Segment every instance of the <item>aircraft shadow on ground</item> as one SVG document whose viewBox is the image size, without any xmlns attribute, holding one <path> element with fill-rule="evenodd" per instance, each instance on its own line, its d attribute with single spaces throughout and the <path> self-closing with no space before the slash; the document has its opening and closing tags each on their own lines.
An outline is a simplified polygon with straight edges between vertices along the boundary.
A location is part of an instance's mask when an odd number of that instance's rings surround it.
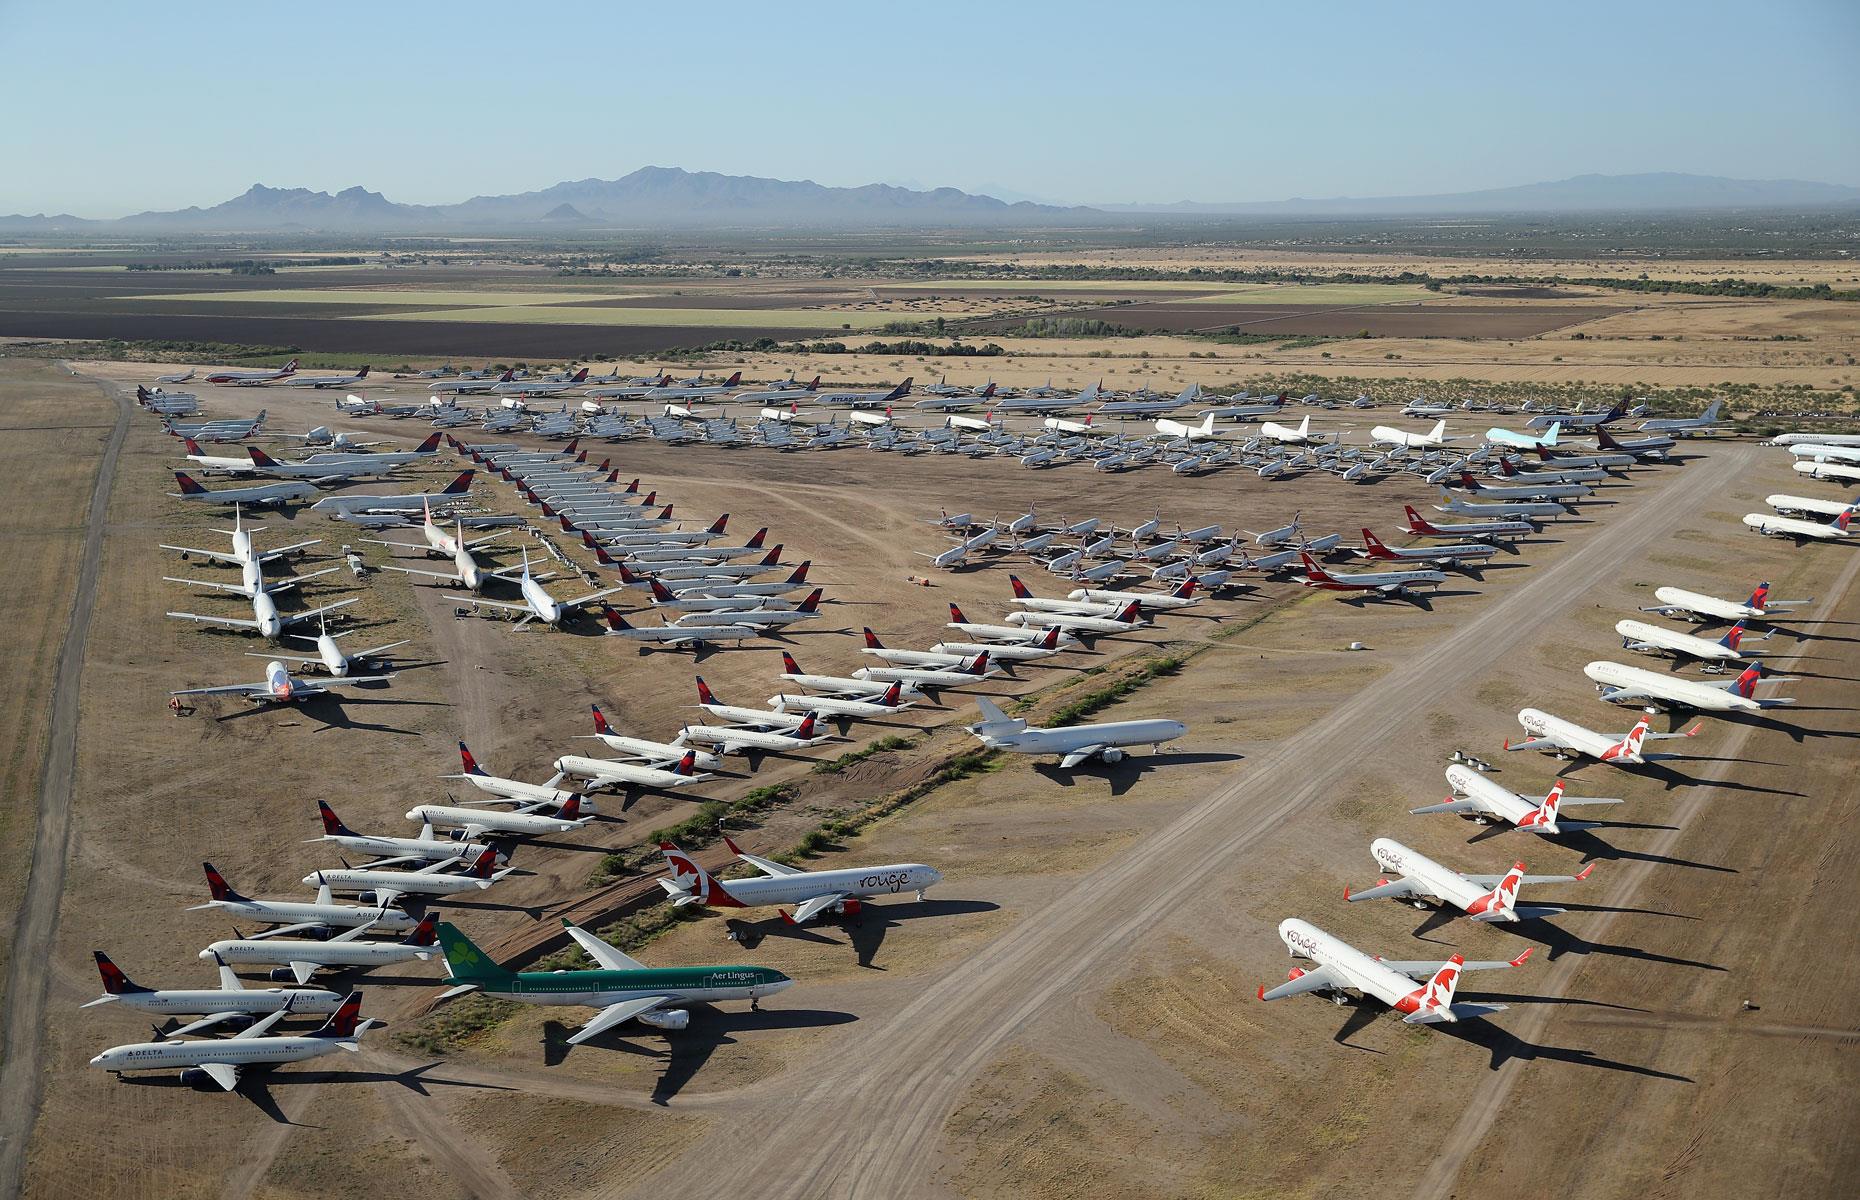
<svg viewBox="0 0 1860 1200">
<path fill-rule="evenodd" d="M 1729 969 L 1713 963 L 1662 954 L 1622 944 L 1591 941 L 1561 928 L 1548 919 L 1536 918 L 1522 921 L 1510 926 L 1511 931 L 1524 940 L 1534 942 L 1544 947 L 1550 960 L 1554 961 L 1566 954 L 1613 956 L 1645 962 L 1685 967 L 1706 971 L 1725 972 Z"/>
<path fill-rule="evenodd" d="M 1079 776 L 1103 779 L 1109 782 L 1113 796 L 1123 796 L 1146 774 L 1154 770 L 1174 766 L 1240 761 L 1244 756 L 1234 752 L 1180 752 L 1128 757 L 1116 764 L 1105 764 L 1097 759 L 1068 770 L 1053 763 L 1034 763 L 1032 770 L 1058 786 L 1075 787 Z"/>
<path fill-rule="evenodd" d="M 1470 1021 L 1433 1027 L 1442 1034 L 1487 1050 L 1490 1054 L 1489 1069 L 1496 1070 L 1512 1059 L 1524 1061 L 1547 1060 L 1687 1084 L 1695 1082 L 1691 1077 L 1659 1070 L 1655 1068 L 1601 1057 L 1588 1050 L 1529 1043 L 1506 1030 L 1494 1021 Z"/>
<path fill-rule="evenodd" d="M 357 729 L 413 736 L 420 736 L 414 731 L 388 725 L 357 721 L 347 710 L 350 705 L 377 706 L 412 706 L 435 707 L 449 706 L 448 702 L 377 697 L 351 693 L 345 696 L 330 694 L 313 697 L 294 706 L 295 713 L 308 718 L 318 726 L 317 733 L 334 729 Z M 289 716 L 291 712 L 276 705 L 255 705 L 211 718 L 216 723 L 221 724 L 262 714 Z"/>
<path fill-rule="evenodd" d="M 243 1072 L 235 1092 L 277 1124 L 311 1128 L 320 1128 L 293 1120 L 282 1111 L 273 1089 L 326 1084 L 394 1083 L 422 1096 L 430 1096 L 429 1087 L 436 1086 L 508 1091 L 513 1089 L 501 1085 L 427 1076 L 428 1072 L 442 1064 L 436 1061 L 397 1072 L 358 1070 L 343 1071 L 325 1070 L 300 1071 L 294 1070 L 249 1069 Z M 183 1083 L 179 1074 L 158 1076 L 121 1076 L 122 1082 L 135 1086 L 179 1089 L 220 1093 L 217 1085 Z"/>
<path fill-rule="evenodd" d="M 885 970 L 874 962 L 889 930 L 908 920 L 958 916 L 996 911 L 1000 906 L 990 901 L 928 899 L 901 903 L 863 904 L 858 916 L 837 918 L 814 926 L 795 926 L 779 916 L 753 921 L 731 918 L 725 922 L 734 941 L 745 950 L 753 951 L 768 937 L 773 936 L 825 945 L 838 945 L 838 941 L 824 932 L 835 927 L 842 929 L 855 952 L 859 966 L 876 970 Z"/>
<path fill-rule="evenodd" d="M 638 1044 L 637 1038 L 661 1036 L 657 1030 L 629 1025 L 602 1033 L 584 1043 L 583 1047 L 634 1054 L 661 1060 L 664 1065 L 649 1097 L 654 1104 L 665 1105 L 675 1098 L 721 1047 L 738 1044 L 738 1036 L 773 1031 L 827 1028 L 856 1021 L 854 1014 L 833 1010 L 810 1009 L 729 1011 L 702 1004 L 687 1005 L 692 1018 L 688 1027 L 663 1038 L 666 1048 L 658 1051 Z M 572 1030 L 557 1021 L 546 1022 L 543 1031 L 544 1066 L 558 1066 L 573 1048 L 566 1041 Z"/>
</svg>

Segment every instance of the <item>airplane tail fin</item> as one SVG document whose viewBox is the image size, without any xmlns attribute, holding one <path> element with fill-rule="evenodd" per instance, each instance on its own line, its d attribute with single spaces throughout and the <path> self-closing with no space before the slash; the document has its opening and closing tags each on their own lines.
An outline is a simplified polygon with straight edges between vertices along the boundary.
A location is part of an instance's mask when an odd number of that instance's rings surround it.
<svg viewBox="0 0 1860 1200">
<path fill-rule="evenodd" d="M 437 940 L 450 977 L 461 982 L 487 983 L 509 979 L 514 974 L 499 965 L 451 922 L 442 922 L 436 927 Z"/>
<path fill-rule="evenodd" d="M 401 939 L 403 944 L 417 946 L 430 946 L 436 943 L 435 931 L 438 918 L 437 910 L 433 910 L 426 913 L 418 924 Z M 496 852 L 487 846 L 480 861 L 487 857 L 494 861 Z"/>
<path fill-rule="evenodd" d="M 469 489 L 474 476 L 475 472 L 469 469 L 461 472 L 449 485 L 443 489 L 441 494 L 448 495 L 458 495 L 466 493 Z"/>
<path fill-rule="evenodd" d="M 203 868 L 212 900 L 217 901 L 243 901 L 247 898 L 232 888 L 211 862 L 203 862 Z"/>
<path fill-rule="evenodd" d="M 1719 645 L 1734 652 L 1738 651 L 1743 637 L 1746 631 L 1744 625 L 1740 622 L 1732 627 L 1719 641 Z"/>
<path fill-rule="evenodd" d="M 990 658 L 990 652 L 984 650 L 972 660 L 968 667 L 963 669 L 969 674 L 979 677 L 986 674 Z"/>
<path fill-rule="evenodd" d="M 809 711 L 805 716 L 802 722 L 795 730 L 792 736 L 798 740 L 810 740 L 814 735 L 817 719 L 816 713 Z"/>
<path fill-rule="evenodd" d="M 1009 574 L 1009 580 L 1013 594 L 1018 599 L 1031 599 L 1033 596 L 1016 574 Z"/>
<path fill-rule="evenodd" d="M 768 527 L 761 527 L 756 532 L 745 544 L 749 547 L 755 549 L 762 549 L 768 532 Z"/>
<path fill-rule="evenodd" d="M 897 707 L 901 702 L 901 683 L 894 681 L 878 699 L 876 703 L 889 707 Z"/>
<path fill-rule="evenodd" d="M 1428 436 L 1429 440 L 1434 441 L 1440 441 L 1444 439 L 1446 424 L 1445 419 L 1443 418 L 1438 420 Z"/>
<path fill-rule="evenodd" d="M 711 525 L 707 529 L 708 533 L 720 535 L 724 532 L 729 517 L 729 513 L 724 513 Z"/>
<path fill-rule="evenodd" d="M 461 741 L 458 744 L 461 760 L 463 773 L 467 775 L 485 775 L 486 773 L 479 765 L 465 743 Z"/>
<path fill-rule="evenodd" d="M 1511 917 L 1514 913 L 1519 890 L 1527 867 L 1522 861 L 1516 861 L 1492 891 L 1475 903 L 1473 916 L 1487 920 L 1501 920 Z"/>
<path fill-rule="evenodd" d="M 1364 541 L 1364 546 L 1370 557 L 1381 559 L 1387 559 L 1395 557 L 1370 529 L 1364 527 L 1361 531 Z"/>
<path fill-rule="evenodd" d="M 322 1026 L 313 1031 L 308 1036 L 331 1039 L 349 1039 L 357 1035 L 362 997 L 361 991 L 352 991 L 335 1012 L 329 1016 Z"/>
<path fill-rule="evenodd" d="M 1544 447 L 1552 447 L 1557 446 L 1561 428 L 1561 422 L 1554 422 L 1541 440 Z"/>
<path fill-rule="evenodd" d="M 590 705 L 596 735 L 612 733 L 610 725 L 597 705 Z"/>
<path fill-rule="evenodd" d="M 741 907 L 740 903 L 733 897 L 703 868 L 671 841 L 661 841 L 659 846 L 671 873 L 669 880 L 664 881 L 677 897 L 673 904 L 680 906 L 700 903 L 716 907 Z"/>
<path fill-rule="evenodd" d="M 94 950 L 93 955 L 100 974 L 105 992 L 111 995 L 146 993 L 154 990 L 135 983 L 100 950 Z"/>
<path fill-rule="evenodd" d="M 1837 515 L 1831 523 L 1833 529 L 1843 534 L 1847 532 L 1854 512 L 1850 509 L 1846 509 Z"/>
<path fill-rule="evenodd" d="M 1313 560 L 1308 552 L 1300 551 L 1300 557 L 1309 576 L 1315 579 L 1327 581 L 1333 578 L 1325 569 Z"/>
<path fill-rule="evenodd" d="M 782 552 L 784 548 L 783 544 L 778 543 L 764 556 L 759 565 L 768 566 L 774 566 L 779 565 Z"/>
<path fill-rule="evenodd" d="M 804 560 L 785 582 L 797 585 L 805 582 L 808 571 L 811 565 L 811 560 Z"/>
<path fill-rule="evenodd" d="M 617 633 L 634 628 L 611 606 L 603 606 L 602 614 L 610 629 Z"/>
<path fill-rule="evenodd" d="M 1170 593 L 1171 598 L 1182 599 L 1188 599 L 1193 595 L 1198 585 L 1198 581 L 1192 574 L 1185 578 L 1183 583 Z"/>
<path fill-rule="evenodd" d="M 1412 505 L 1403 505 L 1407 517 L 1408 527 L 1411 533 L 1430 533 L 1435 531 L 1433 526 L 1419 514 Z"/>
<path fill-rule="evenodd" d="M 1638 756 L 1650 726 L 1649 720 L 1643 717 L 1621 741 L 1604 752 L 1604 759 L 1633 758 Z"/>
<path fill-rule="evenodd" d="M 812 614 L 818 612 L 823 592 L 822 588 L 816 586 L 796 609 L 797 612 Z"/>
<path fill-rule="evenodd" d="M 317 801 L 319 814 L 326 834 L 333 836 L 353 836 L 353 832 L 345 825 L 327 802 L 322 800 Z"/>
<path fill-rule="evenodd" d="M 1540 806 L 1521 820 L 1520 825 L 1541 827 L 1555 833 L 1557 825 L 1557 817 L 1565 786 L 1563 779 L 1558 779 L 1548 793 Z"/>
<path fill-rule="evenodd" d="M 1451 1011 L 1454 996 L 1463 968 L 1464 960 L 1462 955 L 1456 953 L 1439 969 L 1422 989 L 1418 1004 L 1416 1015 Z"/>
<path fill-rule="evenodd" d="M 1764 607 L 1771 587 L 1767 580 L 1759 583 L 1746 602 L 1747 607 L 1761 611 Z"/>
<path fill-rule="evenodd" d="M 700 675 L 695 678 L 700 705 L 713 705 L 718 703 L 717 698 Z"/>
<path fill-rule="evenodd" d="M 174 475 L 182 495 L 201 495 L 208 494 L 208 490 L 202 486 L 185 473 L 176 471 Z"/>
<path fill-rule="evenodd" d="M 803 673 L 790 652 L 782 651 L 783 675 L 798 675 Z"/>
<path fill-rule="evenodd" d="M 961 624 L 967 624 L 966 618 L 957 604 L 952 602 L 948 606 L 950 619 L 952 623 Z"/>
<path fill-rule="evenodd" d="M 656 578 L 649 581 L 649 586 L 651 594 L 655 603 L 662 604 L 675 601 L 677 597 Z"/>
<path fill-rule="evenodd" d="M 1760 663 L 1751 666 L 1742 672 L 1732 684 L 1728 690 L 1734 694 L 1745 699 L 1753 698 L 1755 685 L 1765 672 Z"/>
<path fill-rule="evenodd" d="M 884 648 L 883 644 L 873 631 L 868 627 L 862 627 L 862 630 L 866 648 L 875 650 Z"/>
</svg>

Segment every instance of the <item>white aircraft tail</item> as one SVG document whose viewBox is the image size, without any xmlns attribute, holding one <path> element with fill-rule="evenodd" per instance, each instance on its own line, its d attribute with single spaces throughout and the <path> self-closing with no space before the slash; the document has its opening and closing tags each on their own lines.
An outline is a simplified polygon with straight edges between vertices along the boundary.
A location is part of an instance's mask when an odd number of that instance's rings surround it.
<svg viewBox="0 0 1860 1200">
<path fill-rule="evenodd" d="M 1296 430 L 1296 434 L 1301 438 L 1308 437 L 1310 425 L 1311 415 L 1307 413 Z"/>
<path fill-rule="evenodd" d="M 969 728 L 971 732 L 984 734 L 1009 733 L 1016 733 L 1026 728 L 1026 722 L 1020 719 L 1010 718 L 991 700 L 985 697 L 978 697 L 976 702 L 982 716 L 982 721 Z"/>
<path fill-rule="evenodd" d="M 1550 427 L 1541 440 L 1540 444 L 1544 447 L 1555 447 L 1558 443 L 1561 426 L 1561 422 L 1555 422 Z"/>
<path fill-rule="evenodd" d="M 1438 443 L 1444 441 L 1446 422 L 1444 418 L 1438 420 L 1433 428 L 1427 436 L 1429 441 Z"/>
</svg>

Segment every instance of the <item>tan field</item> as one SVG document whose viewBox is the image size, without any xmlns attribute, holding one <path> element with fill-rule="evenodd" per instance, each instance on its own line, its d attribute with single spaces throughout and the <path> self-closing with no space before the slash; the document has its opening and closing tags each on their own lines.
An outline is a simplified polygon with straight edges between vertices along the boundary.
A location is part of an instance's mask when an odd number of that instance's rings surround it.
<svg viewBox="0 0 1860 1200">
<path fill-rule="evenodd" d="M 1162 655 L 1183 660 L 1090 720 L 1176 717 L 1191 731 L 1161 751 L 1068 772 L 1004 755 L 831 842 L 807 867 L 923 861 L 945 872 L 939 888 L 797 930 L 767 911 L 690 915 L 635 951 L 653 965 L 748 961 L 798 980 L 759 1010 L 701 1008 L 680 1034 L 626 1027 L 571 1049 L 562 1041 L 588 1010 L 474 1006 L 428 1013 L 443 973 L 427 962 L 359 975 L 368 1013 L 388 1020 L 359 1053 L 249 1075 L 237 1096 L 91 1070 L 91 1054 L 146 1034 L 135 1015 L 76 1008 L 98 990 L 87 950 L 107 949 L 138 983 L 203 987 L 212 973 L 195 953 L 229 924 L 199 911 L 204 858 L 250 895 L 294 897 L 331 852 L 309 845 L 319 797 L 359 829 L 403 832 L 409 804 L 446 796 L 460 738 L 493 770 L 541 780 L 598 703 L 617 727 L 668 738 L 689 715 L 694 670 L 728 701 L 756 708 L 774 691 L 775 647 L 647 654 L 584 623 L 553 633 L 455 614 L 456 595 L 384 573 L 306 584 L 306 604 L 355 597 L 361 645 L 412 638 L 392 687 L 276 713 L 211 698 L 182 718 L 165 708 L 168 689 L 258 678 L 263 644 L 160 617 L 166 609 L 234 613 L 239 605 L 160 580 L 218 570 L 155 549 L 160 540 L 210 546 L 221 517 L 168 497 L 176 445 L 136 410 L 103 513 L 95 619 L 83 661 L 67 873 L 39 942 L 49 989 L 33 1020 L 46 1070 L 33 1108 L 10 1105 L 6 1135 L 30 1135 L 26 1193 L 149 1196 L 649 1196 L 702 1188 L 774 1196 L 1342 1195 L 1366 1177 L 1406 1195 L 1849 1194 L 1856 1169 L 1855 978 L 1841 947 L 1855 803 L 1850 671 L 1858 668 L 1851 548 L 1770 542 L 1738 522 L 1794 479 L 1778 453 L 1732 439 L 1686 443 L 1680 464 L 1639 468 L 1475 577 L 1454 576 L 1428 604 L 1352 603 L 1274 579 L 980 689 L 1030 699 L 1037 718 Z M 1009 570 L 1046 596 L 1068 587 L 1017 553 L 922 583 L 938 510 L 1251 529 L 1393 532 L 1402 507 L 1436 495 L 1412 475 L 1355 488 L 1332 478 L 1022 470 L 1010 461 L 624 444 L 589 448 L 697 521 L 729 511 L 732 534 L 763 526 L 826 587 L 828 615 L 782 642 L 810 672 L 852 671 L 865 625 L 896 646 L 928 646 L 952 601 L 981 621 L 1006 612 Z M 1812 603 L 1767 645 L 1796 709 L 1706 722 L 1673 762 L 1638 774 L 1502 752 L 1527 703 L 1618 733 L 1635 715 L 1598 704 L 1580 666 L 1624 655 L 1610 626 L 1667 582 L 1740 599 L 1759 578 Z M 608 925 L 654 894 L 650 833 L 691 813 L 692 798 L 604 796 L 596 825 L 516 851 L 517 876 L 442 911 L 496 955 L 556 949 L 560 914 Z M 700 799 L 793 782 L 794 797 L 735 827 L 746 849 L 785 853 L 812 831 L 924 781 L 974 742 L 959 728 L 976 710 L 954 693 L 808 754 L 733 765 Z M 22 659 L 54 653 L 76 569 L 82 502 L 120 390 L 157 372 L 138 363 L 0 369 L 7 425 L 92 423 L 60 435 L 19 527 L 63 550 L 16 582 L 9 611 L 43 611 L 44 630 L 12 629 Z M 1433 1030 L 1307 997 L 1259 1004 L 1289 966 L 1274 926 L 1295 915 L 1390 958 L 1533 956 L 1523 969 L 1469 977 L 1461 996 L 1511 1004 L 1490 1022 Z M 1779 320 L 1830 347 L 1855 335 L 1838 305 L 1744 313 L 1697 297 L 1606 318 L 1609 338 L 1484 344 L 1469 377 L 1562 379 L 1663 364 L 1605 353 L 1735 354 Z M 1571 911 L 1537 927 L 1439 926 L 1393 904 L 1344 905 L 1342 888 L 1375 882 L 1367 842 L 1385 834 L 1466 872 L 1596 870 L 1585 883 L 1526 892 Z M 1454 748 L 1492 760 L 1507 787 L 1539 795 L 1563 766 L 1573 794 L 1622 796 L 1610 828 L 1553 841 L 1404 811 L 1439 799 Z M 1045 341 L 962 366 L 1005 382 L 1199 380 L 1314 367 L 1300 350 L 1188 360 L 1182 339 L 1141 339 L 1108 363 Z M 212 416 L 269 412 L 271 429 L 337 428 L 402 443 L 426 432 L 412 423 L 335 418 L 329 394 L 201 387 Z M 323 537 L 294 571 L 319 569 L 368 534 L 304 511 L 262 517 L 261 545 Z M 22 753 L 7 792 L 7 836 L 32 825 L 36 754 Z M 844 378 L 847 360 L 756 357 L 750 375 Z M 1380 340 L 1329 344 L 1322 371 L 1366 375 Z M 915 741 L 831 774 L 813 766 L 895 731 Z M 1670 364 L 1789 381 L 1810 363 Z M 520 511 L 509 487 L 480 479 L 473 495 L 486 509 Z M 459 468 L 445 455 L 392 486 L 439 485 Z M 936 368 L 901 359 L 858 369 L 928 382 Z M 1652 319 L 1687 329 L 1684 343 L 1642 341 Z M 629 851 L 616 882 L 602 860 Z"/>
</svg>

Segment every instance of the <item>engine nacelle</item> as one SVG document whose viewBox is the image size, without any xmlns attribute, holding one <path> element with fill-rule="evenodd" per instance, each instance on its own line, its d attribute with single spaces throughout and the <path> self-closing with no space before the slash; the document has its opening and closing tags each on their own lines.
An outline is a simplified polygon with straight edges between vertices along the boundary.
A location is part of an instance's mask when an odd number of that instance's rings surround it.
<svg viewBox="0 0 1860 1200">
<path fill-rule="evenodd" d="M 1121 762 L 1126 756 L 1126 752 L 1118 748 L 1107 748 L 1099 756 L 1104 763 L 1115 764 Z"/>
<path fill-rule="evenodd" d="M 273 982 L 290 983 L 296 983 L 296 976 L 290 967 L 275 967 L 267 972 L 267 978 Z"/>
<path fill-rule="evenodd" d="M 180 1081 L 183 1086 L 196 1088 L 217 1087 L 212 1080 L 210 1075 L 205 1070 L 198 1068 L 187 1068 L 180 1073 Z"/>
<path fill-rule="evenodd" d="M 1298 967 L 1294 967 L 1288 972 L 1287 981 L 1295 981 L 1303 977 L 1306 973 L 1305 969 Z"/>
<path fill-rule="evenodd" d="M 847 916 L 857 916 L 862 910 L 862 901 L 857 897 L 844 899 L 835 905 L 835 911 L 839 914 Z"/>
<path fill-rule="evenodd" d="M 685 1030 L 690 1022 L 690 1014 L 688 1010 L 680 1009 L 671 1009 L 640 1014 L 636 1019 L 642 1023 L 657 1029 L 674 1031 Z"/>
<path fill-rule="evenodd" d="M 358 893 L 356 898 L 358 905 L 380 907 L 380 902 L 377 898 L 377 893 L 372 890 L 365 890 Z"/>
</svg>

